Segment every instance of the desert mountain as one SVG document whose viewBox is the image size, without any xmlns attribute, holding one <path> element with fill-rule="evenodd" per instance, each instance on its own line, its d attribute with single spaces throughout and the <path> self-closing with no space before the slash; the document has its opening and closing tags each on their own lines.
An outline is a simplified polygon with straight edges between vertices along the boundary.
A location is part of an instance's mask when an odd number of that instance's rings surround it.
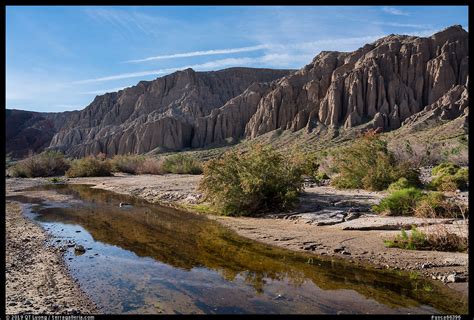
<svg viewBox="0 0 474 320">
<path fill-rule="evenodd" d="M 468 115 L 468 33 L 459 26 L 452 26 L 429 37 L 391 35 L 380 39 L 353 52 L 321 52 L 307 65 L 298 71 L 242 68 L 234 68 L 211 72 L 196 72 L 189 68 L 152 81 L 143 81 L 132 87 L 96 97 L 93 102 L 82 111 L 51 118 L 58 119 L 38 145 L 44 146 L 50 138 L 49 148 L 58 149 L 76 157 L 103 152 L 108 155 L 130 153 L 143 153 L 159 148 L 174 150 L 205 147 L 236 141 L 243 138 L 253 138 L 277 129 L 294 131 L 303 130 L 309 135 L 323 128 L 349 129 L 362 125 L 377 127 L 390 131 L 406 125 L 421 126 L 427 121 L 447 121 Z M 25 129 L 11 129 L 10 117 L 7 113 L 7 132 L 13 140 L 22 141 Z M 20 126 L 28 128 L 27 121 Z M 40 114 L 45 119 L 52 119 Z"/>
</svg>

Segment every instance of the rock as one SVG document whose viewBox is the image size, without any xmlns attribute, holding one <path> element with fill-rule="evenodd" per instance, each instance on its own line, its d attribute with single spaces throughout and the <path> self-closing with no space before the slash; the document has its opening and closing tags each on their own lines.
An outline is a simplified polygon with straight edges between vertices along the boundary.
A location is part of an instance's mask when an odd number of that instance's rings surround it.
<svg viewBox="0 0 474 320">
<path fill-rule="evenodd" d="M 80 245 L 76 245 L 74 248 L 74 250 L 75 254 L 76 254 L 80 255 L 86 252 L 86 248 L 85 250 L 84 246 Z"/>
<path fill-rule="evenodd" d="M 284 298 L 285 297 L 281 294 L 279 294 L 273 299 L 275 300 L 279 300 Z"/>
<path fill-rule="evenodd" d="M 351 255 L 351 253 L 347 251 L 343 250 L 345 251 L 342 251 L 342 254 L 345 255 Z"/>
<path fill-rule="evenodd" d="M 448 283 L 462 282 L 466 281 L 466 278 L 462 276 L 455 273 L 451 274 L 450 274 L 442 281 Z"/>
<path fill-rule="evenodd" d="M 320 245 L 316 244 L 311 244 L 313 245 L 309 245 L 302 248 L 305 250 L 309 250 L 313 251 Z"/>
<path fill-rule="evenodd" d="M 356 219 L 360 217 L 361 213 L 359 212 L 351 212 L 349 213 L 345 216 L 344 221 L 348 221 Z"/>
<path fill-rule="evenodd" d="M 345 247 L 343 246 L 339 246 L 341 247 L 337 247 L 332 250 L 336 253 L 344 251 Z"/>
</svg>

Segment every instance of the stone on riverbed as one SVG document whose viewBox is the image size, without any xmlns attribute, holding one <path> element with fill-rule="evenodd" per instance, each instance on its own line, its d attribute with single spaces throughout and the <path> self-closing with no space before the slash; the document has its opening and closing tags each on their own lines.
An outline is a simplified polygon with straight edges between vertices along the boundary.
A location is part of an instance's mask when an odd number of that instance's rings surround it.
<svg viewBox="0 0 474 320">
<path fill-rule="evenodd" d="M 75 254 L 76 254 L 80 255 L 86 252 L 86 248 L 85 250 L 84 246 L 80 245 L 76 245 L 74 248 L 74 250 Z"/>
<path fill-rule="evenodd" d="M 323 210 L 292 215 L 290 218 L 292 220 L 301 220 L 301 222 L 308 223 L 314 225 L 320 226 L 327 225 L 331 225 L 343 222 L 346 215 L 345 211 L 339 210 L 322 209 Z"/>
</svg>

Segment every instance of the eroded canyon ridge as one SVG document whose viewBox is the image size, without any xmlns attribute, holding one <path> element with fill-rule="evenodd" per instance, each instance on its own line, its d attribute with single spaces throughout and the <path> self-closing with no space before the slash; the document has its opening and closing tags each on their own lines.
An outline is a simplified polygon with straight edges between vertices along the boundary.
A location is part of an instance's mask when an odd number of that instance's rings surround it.
<svg viewBox="0 0 474 320">
<path fill-rule="evenodd" d="M 25 156 L 30 149 L 36 152 L 46 148 L 58 149 L 75 158 L 103 152 L 108 155 L 132 153 L 145 153 L 156 149 L 175 150 L 206 147 L 235 142 L 243 138 L 253 138 L 277 129 L 296 131 L 303 130 L 309 134 L 315 134 L 323 128 L 349 129 L 362 125 L 380 127 L 386 131 L 405 126 L 414 126 L 431 120 L 443 122 L 462 117 L 467 131 L 468 101 L 468 33 L 459 26 L 452 26 L 429 37 L 390 35 L 351 52 L 322 51 L 312 62 L 299 70 L 280 70 L 245 68 L 232 68 L 219 71 L 199 72 L 187 69 L 150 81 L 141 81 L 135 86 L 96 97 L 93 102 L 81 111 L 48 114 L 6 110 L 7 152 L 17 157 Z"/>
</svg>

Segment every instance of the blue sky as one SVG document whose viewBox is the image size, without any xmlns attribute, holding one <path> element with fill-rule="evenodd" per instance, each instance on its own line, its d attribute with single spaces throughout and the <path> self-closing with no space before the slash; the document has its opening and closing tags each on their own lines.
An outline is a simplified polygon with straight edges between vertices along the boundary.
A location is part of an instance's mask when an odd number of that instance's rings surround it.
<svg viewBox="0 0 474 320">
<path fill-rule="evenodd" d="M 217 70 L 237 66 L 298 69 L 307 64 L 322 50 L 352 51 L 387 34 L 405 34 L 428 36 L 450 25 L 459 24 L 468 30 L 468 6 L 391 6 L 363 7 L 336 6 L 292 7 L 224 6 L 220 7 L 200 6 L 161 7 L 79 6 L 56 7 L 8 6 L 6 10 L 6 107 L 33 111 L 52 112 L 84 109 L 96 95 L 134 85 L 141 80 L 151 80 L 189 66 L 198 71 Z"/>
</svg>

